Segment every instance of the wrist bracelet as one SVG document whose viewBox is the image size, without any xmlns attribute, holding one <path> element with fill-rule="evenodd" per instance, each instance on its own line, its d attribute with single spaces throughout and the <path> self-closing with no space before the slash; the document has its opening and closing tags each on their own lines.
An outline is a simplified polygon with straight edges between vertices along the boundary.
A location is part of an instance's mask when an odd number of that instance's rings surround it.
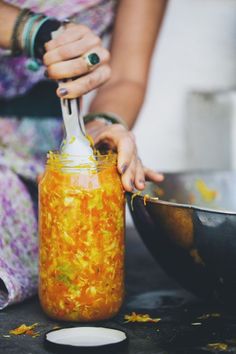
<svg viewBox="0 0 236 354">
<path fill-rule="evenodd" d="M 22 44 L 20 39 L 21 31 L 22 33 L 22 28 L 29 18 L 31 16 L 32 12 L 28 9 L 24 8 L 19 13 L 16 19 L 13 29 L 11 39 L 11 52 L 12 56 L 17 56 L 21 54 L 22 54 Z"/>
<path fill-rule="evenodd" d="M 24 27 L 22 35 L 22 41 L 24 54 L 29 57 L 31 57 L 30 49 L 31 49 L 32 36 L 34 31 L 35 24 L 43 18 L 45 17 L 41 14 L 34 14 L 30 16 Z"/>
<path fill-rule="evenodd" d="M 86 124 L 92 121 L 97 120 L 104 120 L 109 123 L 110 121 L 110 124 L 120 124 L 124 126 L 127 130 L 129 129 L 127 124 L 124 119 L 117 115 L 113 113 L 97 112 L 93 113 L 90 113 L 84 116 L 84 123 Z"/>
<path fill-rule="evenodd" d="M 37 14 L 33 13 L 28 9 L 22 9 L 19 14 L 15 22 L 11 38 L 11 52 L 13 56 L 24 54 L 29 57 L 34 59 L 39 59 L 41 60 L 45 52 L 44 44 L 51 39 L 51 32 L 55 31 L 61 26 L 61 22 L 53 18 L 48 17 L 41 13 Z M 39 64 L 35 60 L 35 64 Z"/>
</svg>

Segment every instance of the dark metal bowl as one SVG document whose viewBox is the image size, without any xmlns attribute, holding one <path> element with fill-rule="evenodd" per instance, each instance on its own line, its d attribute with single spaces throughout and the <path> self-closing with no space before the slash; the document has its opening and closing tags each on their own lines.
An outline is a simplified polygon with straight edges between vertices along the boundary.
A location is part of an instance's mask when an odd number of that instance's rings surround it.
<svg viewBox="0 0 236 354">
<path fill-rule="evenodd" d="M 229 171 L 210 172 L 166 173 L 165 180 L 157 185 L 153 183 L 148 183 L 146 188 L 142 195 L 136 195 L 131 193 L 127 195 L 129 205 L 134 222 L 144 242 L 151 253 L 167 273 L 177 280 L 183 286 L 197 295 L 206 298 L 215 299 L 222 303 L 235 302 L 236 294 L 236 173 Z"/>
</svg>

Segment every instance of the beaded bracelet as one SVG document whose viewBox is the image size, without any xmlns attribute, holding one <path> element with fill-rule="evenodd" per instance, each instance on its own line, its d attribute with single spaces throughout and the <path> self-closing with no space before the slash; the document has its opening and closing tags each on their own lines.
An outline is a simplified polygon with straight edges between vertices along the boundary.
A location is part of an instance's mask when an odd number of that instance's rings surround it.
<svg viewBox="0 0 236 354">
<path fill-rule="evenodd" d="M 127 124 L 124 119 L 117 115 L 113 113 L 107 112 L 109 113 L 101 112 L 96 112 L 94 113 L 90 113 L 84 116 L 84 123 L 86 124 L 92 121 L 96 120 L 100 120 L 105 121 L 109 124 L 120 124 L 124 126 L 127 130 L 129 129 Z"/>
</svg>

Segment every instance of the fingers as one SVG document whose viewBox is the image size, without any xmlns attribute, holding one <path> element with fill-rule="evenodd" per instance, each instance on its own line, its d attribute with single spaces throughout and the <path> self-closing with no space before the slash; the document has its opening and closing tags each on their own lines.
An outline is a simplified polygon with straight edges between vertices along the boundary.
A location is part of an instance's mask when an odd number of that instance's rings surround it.
<svg viewBox="0 0 236 354">
<path fill-rule="evenodd" d="M 121 176 L 121 180 L 124 188 L 126 191 L 133 192 L 135 188 L 138 190 L 143 190 L 145 187 L 145 178 L 152 181 L 156 182 L 160 182 L 164 179 L 163 175 L 152 170 L 153 169 L 144 168 L 140 159 L 137 155 L 137 151 L 134 134 L 119 124 L 115 124 L 110 126 L 104 125 L 104 123 L 94 121 L 87 124 L 85 129 L 92 135 L 95 145 L 98 145 L 100 143 L 105 143 L 109 145 L 109 147 L 116 150 L 118 154 L 117 168 Z"/>
<path fill-rule="evenodd" d="M 100 38 L 91 31 L 88 27 L 80 25 L 69 24 L 56 38 L 45 44 L 46 52 L 43 59 L 44 63 L 47 68 L 47 76 L 53 80 L 73 79 L 74 80 L 66 83 L 60 83 L 57 91 L 58 97 L 71 98 L 76 98 L 98 87 L 107 81 L 110 77 L 110 68 L 108 64 L 110 59 L 110 55 L 107 49 L 103 48 Z M 96 61 L 90 58 L 87 60 L 89 54 L 96 54 Z M 79 76 L 81 78 L 74 79 Z"/>
<path fill-rule="evenodd" d="M 69 24 L 65 27 L 67 28 L 62 32 L 55 38 L 46 43 L 45 46 L 46 51 L 50 51 L 54 50 L 59 47 L 63 46 L 68 43 L 72 43 L 73 42 L 81 39 L 87 34 L 91 32 L 89 28 L 83 25 Z"/>
<path fill-rule="evenodd" d="M 134 140 L 133 133 L 130 132 L 120 124 L 115 124 L 105 128 L 102 133 L 98 135 L 94 141 L 96 145 L 97 144 L 102 141 L 104 141 L 109 144 L 111 148 L 115 148 L 118 153 L 118 170 L 120 174 L 124 174 L 130 163 L 133 157 L 136 153 L 136 146 Z"/>
<path fill-rule="evenodd" d="M 82 37 L 68 43 L 62 43 L 62 45 L 55 47 L 52 49 L 48 49 L 43 58 L 44 64 L 47 66 L 63 61 L 78 57 L 89 51 L 93 48 L 98 47 L 102 47 L 100 38 L 92 33 L 93 32 L 88 32 L 87 34 Z M 56 41 L 61 38 L 58 38 L 52 41 Z M 47 45 L 50 43 L 48 41 Z"/>
<path fill-rule="evenodd" d="M 145 187 L 145 179 L 144 172 L 141 161 L 136 157 L 138 156 L 134 156 L 128 166 L 125 172 L 121 177 L 122 183 L 126 191 L 128 191 L 133 192 L 135 188 L 139 190 L 143 190 Z"/>
<path fill-rule="evenodd" d="M 127 174 L 127 172 L 131 171 L 133 184 L 134 183 L 133 172 L 130 165 L 132 164 L 132 159 L 133 161 L 136 157 L 137 152 L 136 150 L 136 146 L 133 140 L 130 132 L 126 132 L 124 136 L 120 138 L 117 145 L 118 159 L 118 171 L 123 175 Z"/>
<path fill-rule="evenodd" d="M 86 93 L 87 93 L 103 84 L 104 83 L 110 78 L 111 74 L 111 70 L 109 66 L 107 65 L 103 65 L 98 67 L 95 71 L 93 71 L 85 76 L 82 77 L 69 82 L 64 83 L 60 83 L 58 88 L 57 91 L 57 95 L 60 97 L 67 98 L 71 98 L 70 99 L 79 97 Z"/>
<path fill-rule="evenodd" d="M 123 186 L 125 190 L 131 192 L 134 190 L 135 186 L 135 159 L 132 159 L 129 164 L 125 172 L 121 175 L 121 179 Z"/>
<path fill-rule="evenodd" d="M 65 61 L 61 61 L 52 65 L 49 65 L 47 69 L 49 77 L 56 80 L 64 79 L 73 77 L 77 77 L 85 74 L 89 72 L 90 71 L 94 71 L 97 67 L 97 65 L 91 66 L 91 68 L 89 68 L 85 58 L 83 57 L 79 57 L 74 59 Z M 110 56 L 109 52 L 105 49 L 101 47 L 95 47 L 92 51 L 98 55 L 100 60 L 99 64 L 100 66 L 108 63 Z M 88 53 L 85 53 L 85 55 L 89 55 L 89 51 Z"/>
<path fill-rule="evenodd" d="M 163 174 L 161 174 L 153 170 L 148 168 L 144 168 L 144 172 L 145 174 L 146 180 L 156 182 L 161 182 L 165 179 L 164 178 Z"/>
<path fill-rule="evenodd" d="M 143 166 L 141 161 L 140 158 L 138 158 L 136 164 L 135 182 L 135 187 L 140 190 L 144 189 L 145 187 L 145 175 Z"/>
<path fill-rule="evenodd" d="M 144 189 L 145 185 L 145 179 L 143 167 L 141 161 L 137 156 L 137 151 L 134 136 L 132 132 L 128 131 L 121 125 L 117 124 L 109 127 L 104 128 L 103 132 L 97 135 L 94 140 L 95 144 L 97 144 L 102 141 L 108 143 L 110 147 L 116 148 L 118 155 L 118 159 L 117 164 L 118 170 L 121 176 L 122 183 L 126 191 L 133 191 L 135 187 L 140 190 Z"/>
</svg>

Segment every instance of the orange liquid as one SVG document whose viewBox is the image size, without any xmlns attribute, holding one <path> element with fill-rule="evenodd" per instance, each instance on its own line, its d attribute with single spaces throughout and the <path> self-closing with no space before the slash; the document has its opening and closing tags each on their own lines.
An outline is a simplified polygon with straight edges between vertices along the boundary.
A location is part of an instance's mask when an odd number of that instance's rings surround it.
<svg viewBox="0 0 236 354">
<path fill-rule="evenodd" d="M 39 295 L 42 308 L 50 317 L 61 320 L 80 321 L 90 321 L 106 319 L 116 315 L 122 305 L 124 294 L 124 210 L 125 200 L 120 178 L 114 165 L 95 173 L 83 172 L 65 172 L 48 167 L 39 185 L 39 232 L 40 236 L 39 273 Z"/>
</svg>

